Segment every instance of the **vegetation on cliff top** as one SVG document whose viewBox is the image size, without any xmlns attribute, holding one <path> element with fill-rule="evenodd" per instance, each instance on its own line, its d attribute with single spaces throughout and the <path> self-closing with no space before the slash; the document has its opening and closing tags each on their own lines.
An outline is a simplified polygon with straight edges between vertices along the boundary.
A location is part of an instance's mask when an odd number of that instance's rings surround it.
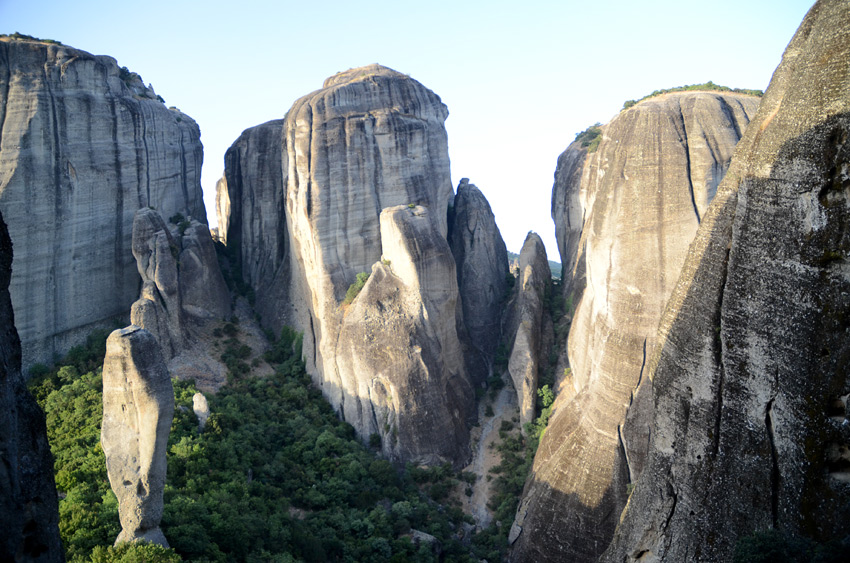
<svg viewBox="0 0 850 563">
<path fill-rule="evenodd" d="M 732 88 L 715 84 L 711 81 L 705 83 L 682 86 L 665 89 L 657 90 L 637 100 L 629 100 L 624 103 L 623 110 L 628 109 L 640 102 L 647 99 L 669 93 L 673 92 L 692 91 L 714 91 L 729 92 L 760 97 L 765 93 L 761 90 Z"/>
</svg>

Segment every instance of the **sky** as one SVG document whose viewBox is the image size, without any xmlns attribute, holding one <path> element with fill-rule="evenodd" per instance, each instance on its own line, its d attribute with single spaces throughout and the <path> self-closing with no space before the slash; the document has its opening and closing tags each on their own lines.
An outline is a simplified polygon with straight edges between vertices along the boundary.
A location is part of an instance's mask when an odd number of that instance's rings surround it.
<svg viewBox="0 0 850 563">
<path fill-rule="evenodd" d="M 558 155 L 590 124 L 612 120 L 626 100 L 637 99 L 657 89 L 709 81 L 730 87 L 766 89 L 785 48 L 813 0 L 715 0 L 707 3 L 684 0 L 526 0 L 522 2 L 443 0 L 425 2 L 389 1 L 182 1 L 0 0 L 0 34 L 17 32 L 55 40 L 97 55 L 109 55 L 151 84 L 161 97 L 198 121 L 204 146 L 203 191 L 211 225 L 215 222 L 215 186 L 223 171 L 224 153 L 244 129 L 283 116 L 296 99 L 321 87 L 323 79 L 340 71 L 377 62 L 411 76 L 439 95 L 451 112 L 446 123 L 453 183 L 466 176 L 487 196 L 508 249 L 518 253 L 528 232 L 533 230 L 542 236 L 550 259 L 559 260 L 550 210 L 551 192 Z"/>
</svg>

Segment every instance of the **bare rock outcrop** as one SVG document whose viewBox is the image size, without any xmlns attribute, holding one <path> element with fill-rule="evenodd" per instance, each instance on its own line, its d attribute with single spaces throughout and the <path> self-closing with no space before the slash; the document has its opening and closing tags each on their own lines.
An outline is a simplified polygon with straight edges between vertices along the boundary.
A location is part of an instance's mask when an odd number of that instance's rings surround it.
<svg viewBox="0 0 850 563">
<path fill-rule="evenodd" d="M 283 145 L 283 119 L 277 119 L 245 130 L 225 153 L 225 174 L 217 185 L 217 211 L 221 238 L 234 253 L 238 270 L 237 275 L 255 291 L 255 308 L 262 316 L 263 324 L 276 331 L 295 322 L 288 308 L 291 279 L 291 265 L 285 209 L 286 179 L 288 173 L 286 149 Z"/>
<path fill-rule="evenodd" d="M 473 415 L 474 393 L 465 375 L 464 360 L 456 329 L 455 316 L 459 305 L 454 260 L 448 244 L 424 206 L 386 208 L 381 214 L 382 260 L 373 265 L 370 277 L 343 319 L 335 356 L 344 394 L 343 416 L 365 435 L 381 435 L 382 451 L 387 458 L 426 464 L 465 459 L 468 454 L 467 420 Z"/>
<path fill-rule="evenodd" d="M 131 249 L 133 212 L 151 205 L 167 217 L 179 212 L 206 223 L 200 180 L 202 153 L 199 128 L 192 119 L 175 108 L 168 109 L 137 75 L 122 68 L 109 56 L 96 56 L 64 45 L 7 37 L 0 39 L 0 208 L 5 214 L 17 255 L 10 289 L 22 342 L 24 367 L 36 362 L 49 362 L 83 340 L 94 327 L 107 325 L 115 317 L 125 317 L 130 305 L 138 296 L 138 279 Z"/>
<path fill-rule="evenodd" d="M 659 327 L 657 348 L 646 369 L 654 387 L 654 420 L 649 462 L 631 497 L 603 561 L 728 561 L 740 537 L 769 528 L 822 541 L 846 538 L 850 532 L 850 428 L 848 414 L 850 342 L 847 337 L 850 302 L 850 187 L 848 167 L 850 160 L 850 4 L 844 1 L 821 0 L 812 7 L 786 50 L 757 113 L 736 150 L 731 167 L 701 225 Z"/>
<path fill-rule="evenodd" d="M 44 415 L 25 385 L 21 372 L 21 350 L 8 289 L 12 270 L 12 245 L 3 217 L 0 213 L 0 469 L 0 561 L 60 562 L 65 560 L 59 536 L 58 521 L 58 503 L 53 473 L 53 462 L 47 439 Z"/>
<path fill-rule="evenodd" d="M 601 129 L 602 138 L 595 153 L 575 143 L 561 156 L 553 196 L 553 216 L 557 218 L 559 246 L 574 256 L 561 256 L 575 297 L 581 294 L 568 337 L 570 372 L 537 453 L 532 473 L 515 521 L 525 530 L 514 546 L 514 559 L 595 561 L 608 545 L 627 499 L 627 486 L 637 478 L 646 459 L 649 436 L 649 416 L 632 409 L 633 423 L 622 431 L 628 407 L 639 396 L 645 399 L 649 392 L 634 393 L 644 375 L 646 357 L 652 354 L 658 323 L 686 256 L 687 249 L 726 170 L 738 140 L 760 104 L 758 97 L 722 92 L 680 92 L 650 98 L 625 111 Z"/>
<path fill-rule="evenodd" d="M 475 384 L 480 384 L 489 374 L 495 352 L 501 337 L 501 320 L 507 289 L 508 261 L 506 248 L 488 202 L 479 189 L 463 178 L 458 186 L 453 208 L 454 216 L 450 239 L 451 249 L 456 261 L 458 286 L 463 308 L 463 319 L 471 344 L 477 352 L 470 363 L 470 374 Z"/>
<path fill-rule="evenodd" d="M 529 232 L 521 250 L 518 261 L 519 274 L 517 279 L 518 291 L 510 309 L 507 332 L 511 337 L 512 346 L 508 363 L 508 369 L 517 397 L 520 413 L 520 422 L 522 426 L 534 420 L 539 375 L 541 364 L 547 356 L 544 343 L 551 342 L 551 335 L 546 339 L 546 332 L 552 333 L 551 320 L 546 310 L 545 299 L 551 285 L 551 273 L 545 248 L 541 238 L 535 232 Z"/>
<path fill-rule="evenodd" d="M 103 416 L 101 442 L 105 455 L 110 484 L 118 499 L 122 530 L 115 543 L 143 540 L 169 546 L 159 526 L 164 507 L 163 496 L 166 477 L 166 450 L 174 409 L 174 395 L 170 377 L 158 343 L 151 333 L 137 326 L 132 325 L 126 328 L 114 331 L 107 340 L 107 349 L 103 370 Z"/>
</svg>

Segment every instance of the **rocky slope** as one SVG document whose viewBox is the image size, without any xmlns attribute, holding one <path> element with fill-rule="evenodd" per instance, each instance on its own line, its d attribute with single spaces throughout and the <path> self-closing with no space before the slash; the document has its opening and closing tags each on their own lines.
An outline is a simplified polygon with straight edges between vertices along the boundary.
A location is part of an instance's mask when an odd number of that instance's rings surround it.
<svg viewBox="0 0 850 563">
<path fill-rule="evenodd" d="M 702 224 L 660 326 L 658 347 L 648 366 L 655 393 L 653 431 L 649 464 L 631 497 L 605 561 L 728 561 L 737 539 L 756 530 L 771 528 L 820 540 L 842 539 L 850 532 L 850 471 L 848 411 L 850 342 L 847 338 L 850 285 L 847 263 L 850 246 L 850 184 L 848 180 L 850 121 L 850 4 L 829 0 L 816 2 L 791 41 L 765 95 L 758 112 L 735 153 L 731 168 Z"/>
<path fill-rule="evenodd" d="M 464 322 L 471 344 L 477 352 L 468 364 L 470 375 L 474 383 L 479 384 L 489 375 L 494 355 L 501 336 L 501 317 L 507 290 L 508 260 L 507 251 L 489 204 L 482 192 L 464 177 L 458 186 L 453 207 L 453 221 L 450 239 L 451 250 L 456 262 L 458 286 L 462 302 Z"/>
<path fill-rule="evenodd" d="M 0 37 L 0 210 L 4 211 L 16 250 L 16 261 L 10 289 L 23 348 L 24 365 L 51 361 L 87 335 L 94 328 L 115 317 L 124 317 L 138 294 L 138 276 L 130 249 L 134 211 L 152 205 L 166 218 L 178 212 L 206 223 L 200 181 L 202 154 L 199 128 L 192 119 L 173 108 L 168 110 L 150 87 L 146 87 L 138 76 L 118 67 L 115 60 L 62 45 Z"/>
<path fill-rule="evenodd" d="M 53 473 L 53 465 L 46 434 L 44 415 L 34 399 L 27 390 L 21 372 L 21 351 L 8 290 L 12 266 L 12 245 L 2 214 L 0 214 L 0 419 L 0 529 L 4 530 L 0 538 L 0 561 L 62 562 L 64 558 L 58 527 L 58 503 Z"/>
<path fill-rule="evenodd" d="M 101 434 L 101 443 L 105 456 L 110 485 L 118 500 L 122 530 L 115 543 L 140 540 L 150 541 L 167 547 L 168 543 L 159 527 L 164 507 L 163 497 L 166 478 L 166 451 L 174 410 L 174 393 L 170 377 L 158 343 L 151 333 L 134 325 L 115 331 L 107 339 L 103 370 L 103 418 Z"/>
<path fill-rule="evenodd" d="M 452 197 L 444 122 L 448 113 L 438 96 L 409 77 L 377 64 L 342 72 L 326 80 L 323 88 L 296 101 L 284 119 L 281 139 L 275 139 L 280 122 L 271 122 L 245 132 L 229 151 L 218 206 L 225 217 L 227 246 L 237 246 L 243 279 L 254 288 L 265 326 L 277 330 L 286 323 L 304 332 L 304 358 L 316 384 L 341 415 L 354 426 L 364 440 L 375 434 L 381 435 L 386 454 L 398 460 L 463 461 L 468 436 L 464 426 L 473 409 L 463 357 L 458 364 L 454 347 L 464 336 L 455 265 L 443 259 L 451 256 L 447 241 L 447 213 Z M 382 326 L 384 352 L 376 357 L 368 350 L 348 350 L 349 345 L 378 331 L 367 319 L 389 318 L 381 299 L 367 304 L 367 296 L 377 296 L 386 285 L 377 282 L 391 273 L 398 292 L 403 292 L 406 328 Z M 417 412 L 444 413 L 450 418 L 427 430 L 452 429 L 428 445 L 430 433 L 417 437 L 386 417 L 386 406 L 395 400 L 375 390 L 382 376 L 393 381 L 380 383 L 387 392 L 417 404 Z M 413 240 L 386 238 L 380 218 L 382 210 L 399 206 L 419 211 L 416 229 L 396 229 L 396 236 L 426 236 L 420 248 L 409 247 Z M 342 302 L 358 274 L 371 273 L 376 266 L 374 285 L 350 305 Z M 397 254 L 399 263 L 379 264 L 386 254 Z M 408 347 L 422 362 L 410 362 Z M 433 226 L 433 232 L 419 224 L 423 219 Z M 277 150 L 280 157 L 260 156 L 259 152 L 273 154 Z M 398 270 L 404 263 L 408 269 L 402 276 Z"/>
<path fill-rule="evenodd" d="M 636 421 L 625 434 L 621 430 L 627 410 L 643 374 L 645 358 L 653 349 L 655 332 L 665 304 L 672 291 L 689 245 L 728 165 L 735 146 L 760 103 L 757 97 L 715 92 L 681 92 L 648 99 L 624 112 L 602 128 L 602 139 L 594 153 L 574 143 L 560 159 L 552 201 L 560 249 L 574 254 L 561 257 L 569 277 L 564 285 L 574 291 L 584 285 L 569 334 L 568 347 L 571 377 L 561 386 L 569 391 L 559 400 L 535 459 L 532 476 L 516 519 L 523 530 L 514 549 L 514 559 L 593 561 L 601 554 L 613 534 L 617 518 L 626 501 L 626 487 L 639 473 L 646 455 L 648 432 L 646 425 Z"/>
</svg>

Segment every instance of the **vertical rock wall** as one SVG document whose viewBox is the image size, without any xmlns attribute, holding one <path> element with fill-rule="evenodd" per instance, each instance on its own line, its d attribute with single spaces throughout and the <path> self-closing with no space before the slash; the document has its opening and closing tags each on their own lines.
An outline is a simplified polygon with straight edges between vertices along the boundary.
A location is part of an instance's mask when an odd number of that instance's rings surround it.
<svg viewBox="0 0 850 563">
<path fill-rule="evenodd" d="M 30 561 L 43 563 L 64 561 L 64 554 L 59 537 L 58 522 L 58 503 L 53 474 L 53 462 L 47 439 L 44 414 L 26 388 L 21 372 L 21 351 L 8 290 L 12 266 L 12 246 L 3 217 L 0 212 L 0 531 L 0 561 Z"/>
<path fill-rule="evenodd" d="M 523 531 L 514 548 L 514 559 L 595 561 L 608 544 L 627 498 L 627 485 L 638 476 L 646 454 L 648 435 L 646 423 L 635 422 L 630 434 L 620 431 L 634 393 L 643 376 L 645 359 L 653 350 L 655 332 L 665 304 L 672 291 L 689 245 L 728 165 L 735 146 L 759 104 L 757 97 L 715 92 L 681 92 L 648 99 L 623 112 L 601 130 L 603 137 L 595 153 L 573 146 L 559 160 L 559 179 L 554 188 L 555 215 L 569 224 L 558 225 L 559 245 L 578 256 L 563 256 L 561 261 L 574 271 L 585 270 L 586 286 L 577 307 L 567 343 L 571 370 L 566 399 L 558 402 L 536 456 L 531 481 L 527 487 L 515 521 Z M 576 231 L 580 216 L 584 218 L 579 236 Z M 575 211 L 576 202 L 590 207 Z"/>
<path fill-rule="evenodd" d="M 114 59 L 55 44 L 4 38 L 0 40 L 0 208 L 6 217 L 17 256 L 10 289 L 22 343 L 24 367 L 36 362 L 50 362 L 86 336 L 91 329 L 127 312 L 138 295 L 138 276 L 130 249 L 134 211 L 150 204 L 166 218 L 178 212 L 206 223 L 200 183 L 202 152 L 199 128 L 191 118 L 175 109 L 167 109 L 136 75 L 120 70 Z"/>
<path fill-rule="evenodd" d="M 701 225 L 659 328 L 657 349 L 647 368 L 654 387 L 653 436 L 648 464 L 631 497 L 604 561 L 730 561 L 736 542 L 744 535 L 770 528 L 823 541 L 846 538 L 850 532 L 850 429 L 848 413 L 850 345 L 847 312 L 850 308 L 850 169 L 850 4 L 841 0 L 818 1 L 807 15 L 784 54 L 758 112 L 735 153 L 730 169 Z"/>
</svg>

